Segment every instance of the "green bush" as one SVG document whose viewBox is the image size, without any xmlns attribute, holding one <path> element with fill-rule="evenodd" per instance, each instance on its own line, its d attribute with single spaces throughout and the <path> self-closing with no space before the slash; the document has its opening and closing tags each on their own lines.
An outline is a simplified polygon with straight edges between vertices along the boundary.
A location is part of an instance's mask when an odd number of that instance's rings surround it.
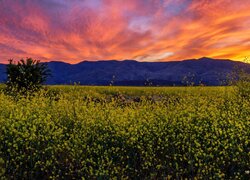
<svg viewBox="0 0 250 180">
<path fill-rule="evenodd" d="M 20 92 L 24 93 L 28 92 L 35 91 L 41 88 L 42 83 L 44 83 L 49 75 L 50 75 L 47 65 L 37 60 L 33 60 L 32 58 L 27 58 L 26 60 L 22 59 L 16 63 L 12 60 L 9 60 L 9 64 L 8 64 L 6 69 L 7 77 L 7 81 L 6 83 L 8 92 L 18 93 Z"/>
</svg>

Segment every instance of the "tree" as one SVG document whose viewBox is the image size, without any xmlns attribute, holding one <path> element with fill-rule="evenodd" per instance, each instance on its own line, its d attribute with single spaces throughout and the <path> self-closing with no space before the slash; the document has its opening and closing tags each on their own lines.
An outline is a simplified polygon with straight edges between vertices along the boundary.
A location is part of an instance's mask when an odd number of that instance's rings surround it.
<svg viewBox="0 0 250 180">
<path fill-rule="evenodd" d="M 50 72 L 47 66 L 47 64 L 42 63 L 38 60 L 34 60 L 31 58 L 27 58 L 26 60 L 22 59 L 17 62 L 16 62 L 11 59 L 10 59 L 6 69 L 7 76 L 7 80 L 6 84 L 8 90 L 14 90 L 20 92 L 35 91 L 39 89 L 40 89 L 41 85 L 45 82 L 47 78 L 50 74 Z"/>
</svg>

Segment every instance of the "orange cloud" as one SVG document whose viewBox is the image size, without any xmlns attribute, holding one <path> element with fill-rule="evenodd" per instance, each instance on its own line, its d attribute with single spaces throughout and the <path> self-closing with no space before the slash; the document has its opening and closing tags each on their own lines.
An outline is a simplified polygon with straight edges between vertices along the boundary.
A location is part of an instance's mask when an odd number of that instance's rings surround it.
<svg viewBox="0 0 250 180">
<path fill-rule="evenodd" d="M 83 60 L 124 59 L 134 59 L 142 61 L 168 61 L 203 57 L 226 58 L 237 60 L 241 60 L 250 55 L 250 0 L 241 0 L 237 1 L 227 0 L 220 0 L 212 1 L 202 0 L 198 1 L 186 0 L 128 0 L 124 1 L 112 0 L 74 0 L 70 1 L 64 0 L 19 0 L 15 1 L 3 0 L 0 3 L 0 62 L 7 62 L 8 59 L 13 58 L 17 59 L 25 57 L 32 57 L 40 59 L 44 61 L 56 60 L 65 61 L 71 63 L 76 63 Z"/>
</svg>

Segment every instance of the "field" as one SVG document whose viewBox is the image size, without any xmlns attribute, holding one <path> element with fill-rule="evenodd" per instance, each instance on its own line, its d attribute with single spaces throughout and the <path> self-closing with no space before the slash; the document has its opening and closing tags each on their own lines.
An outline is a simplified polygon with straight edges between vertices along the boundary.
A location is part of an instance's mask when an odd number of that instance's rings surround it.
<svg viewBox="0 0 250 180">
<path fill-rule="evenodd" d="M 91 179 L 95 178 L 106 179 L 130 179 L 134 178 L 147 179 L 160 179 L 167 178 L 172 179 L 190 178 L 205 179 L 209 178 L 228 179 L 250 179 L 250 106 L 249 89 L 244 89 L 237 87 L 95 87 L 73 86 L 49 86 L 39 93 L 27 97 L 15 96 L 8 96 L 2 91 L 0 97 L 0 177 L 8 179 L 78 179 L 82 178 Z"/>
</svg>

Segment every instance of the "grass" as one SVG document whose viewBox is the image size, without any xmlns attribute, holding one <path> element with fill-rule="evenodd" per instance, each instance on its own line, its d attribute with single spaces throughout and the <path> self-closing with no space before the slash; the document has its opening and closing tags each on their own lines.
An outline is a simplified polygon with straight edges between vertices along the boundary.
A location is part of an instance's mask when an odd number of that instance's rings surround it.
<svg viewBox="0 0 250 180">
<path fill-rule="evenodd" d="M 124 179 L 139 178 L 155 179 L 168 178 L 195 178 L 199 179 L 214 178 L 234 179 L 241 178 L 250 179 L 250 103 L 249 96 L 243 96 L 237 87 L 99 87 L 77 86 L 48 86 L 47 89 L 28 97 L 10 97 L 0 92 L 0 175 L 7 179 L 46 179 L 99 178 L 103 179 L 112 178 Z"/>
</svg>

